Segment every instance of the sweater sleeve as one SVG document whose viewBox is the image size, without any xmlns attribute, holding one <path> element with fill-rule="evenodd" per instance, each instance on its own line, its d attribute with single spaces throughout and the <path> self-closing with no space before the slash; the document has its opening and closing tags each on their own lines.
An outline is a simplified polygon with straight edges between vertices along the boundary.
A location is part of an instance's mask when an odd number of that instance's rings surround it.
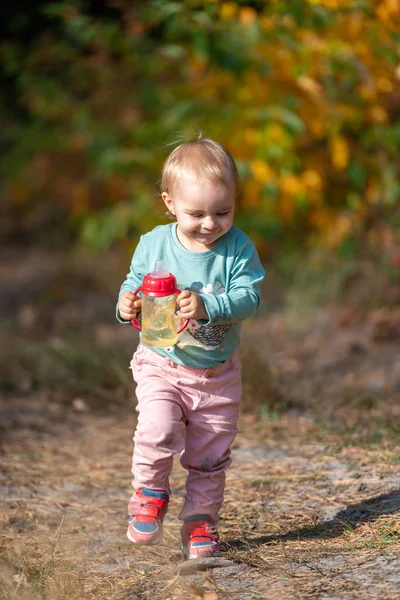
<svg viewBox="0 0 400 600">
<path fill-rule="evenodd" d="M 233 322 L 242 321 L 254 315 L 260 303 L 261 284 L 265 273 L 254 245 L 248 237 L 246 242 L 241 246 L 234 261 L 230 275 L 229 289 L 223 293 L 218 295 L 206 294 L 200 294 L 209 317 L 209 323 L 222 322 Z"/>
<path fill-rule="evenodd" d="M 146 274 L 145 251 L 145 244 L 142 236 L 131 260 L 130 270 L 121 286 L 116 307 L 116 318 L 121 323 L 130 323 L 130 321 L 123 320 L 119 313 L 119 302 L 123 294 L 128 291 L 134 292 L 137 288 L 141 286 L 143 279 Z"/>
</svg>

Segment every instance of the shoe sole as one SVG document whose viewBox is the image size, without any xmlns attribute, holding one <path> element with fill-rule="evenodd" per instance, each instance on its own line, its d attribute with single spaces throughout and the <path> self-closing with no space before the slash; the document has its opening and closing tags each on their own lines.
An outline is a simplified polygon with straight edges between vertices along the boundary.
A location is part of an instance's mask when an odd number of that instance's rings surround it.
<svg viewBox="0 0 400 600">
<path fill-rule="evenodd" d="M 145 540 L 141 541 L 134 539 L 133 538 L 130 534 L 129 529 L 127 531 L 127 537 L 129 540 L 131 542 L 138 545 L 156 545 L 162 542 L 163 537 L 162 533 L 156 538 L 152 540 L 148 541 Z"/>
<path fill-rule="evenodd" d="M 221 553 L 220 551 L 214 552 L 213 551 L 195 554 L 189 554 L 183 545 L 181 548 L 185 560 L 189 560 L 199 558 L 221 557 Z"/>
</svg>

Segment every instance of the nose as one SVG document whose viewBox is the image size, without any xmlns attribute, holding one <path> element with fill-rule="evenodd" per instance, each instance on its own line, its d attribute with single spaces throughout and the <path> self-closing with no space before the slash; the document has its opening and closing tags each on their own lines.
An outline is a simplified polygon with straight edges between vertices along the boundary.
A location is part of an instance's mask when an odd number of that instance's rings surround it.
<svg viewBox="0 0 400 600">
<path fill-rule="evenodd" d="M 217 224 L 215 220 L 210 216 L 206 216 L 203 222 L 203 227 L 208 231 L 213 231 L 217 226 Z"/>
</svg>

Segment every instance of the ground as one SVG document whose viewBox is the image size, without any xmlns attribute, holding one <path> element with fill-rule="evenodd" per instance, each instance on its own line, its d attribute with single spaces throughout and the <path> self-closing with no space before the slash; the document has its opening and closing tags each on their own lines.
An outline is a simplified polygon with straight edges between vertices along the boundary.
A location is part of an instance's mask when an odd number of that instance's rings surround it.
<svg viewBox="0 0 400 600">
<path fill-rule="evenodd" d="M 134 413 L 134 389 L 128 373 L 129 354 L 137 340 L 134 331 L 102 318 L 112 306 L 112 295 L 103 290 L 96 320 L 90 317 L 96 290 L 92 286 L 77 310 L 75 295 L 61 293 L 51 317 L 43 308 L 49 301 L 35 292 L 39 272 L 46 290 L 53 285 L 52 299 L 61 285 L 51 267 L 42 260 L 35 267 L 36 278 L 25 289 L 32 300 L 18 304 L 14 316 L 2 327 L 1 464 L 1 541 L 0 600 L 148 600 L 213 600 L 310 599 L 331 600 L 396 599 L 400 597 L 400 461 L 398 452 L 400 400 L 399 316 L 395 309 L 359 311 L 338 305 L 323 306 L 295 325 L 286 311 L 264 312 L 246 324 L 243 334 L 244 391 L 240 430 L 234 445 L 219 528 L 225 562 L 190 569 L 181 557 L 177 514 L 183 499 L 185 474 L 176 460 L 172 478 L 173 492 L 162 545 L 137 549 L 126 537 Z M 18 290 L 18 272 L 14 268 L 3 307 L 9 314 Z"/>
</svg>

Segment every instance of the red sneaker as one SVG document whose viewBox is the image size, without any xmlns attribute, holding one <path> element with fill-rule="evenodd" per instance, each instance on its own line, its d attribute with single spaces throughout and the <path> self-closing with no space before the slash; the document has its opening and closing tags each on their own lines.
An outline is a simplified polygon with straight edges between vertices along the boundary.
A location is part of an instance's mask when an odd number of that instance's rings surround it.
<svg viewBox="0 0 400 600">
<path fill-rule="evenodd" d="M 136 513 L 130 516 L 127 534 L 128 539 L 133 543 L 145 545 L 152 544 L 159 544 L 162 540 L 162 523 L 168 507 L 169 496 L 166 492 L 159 490 L 151 490 L 147 488 L 143 488 L 136 492 L 133 502 L 139 504 Z"/>
<path fill-rule="evenodd" d="M 201 557 L 220 556 L 220 551 L 219 536 L 217 530 L 213 524 L 208 521 L 200 520 L 196 521 L 191 521 L 184 523 L 181 530 L 182 542 L 182 547 L 183 553 L 186 559 L 191 559 Z"/>
</svg>

